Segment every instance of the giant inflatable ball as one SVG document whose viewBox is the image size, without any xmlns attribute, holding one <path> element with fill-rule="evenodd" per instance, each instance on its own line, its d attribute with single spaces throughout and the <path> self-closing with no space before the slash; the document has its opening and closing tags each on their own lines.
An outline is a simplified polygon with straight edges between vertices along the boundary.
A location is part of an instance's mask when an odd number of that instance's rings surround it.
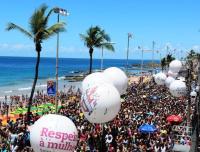
<svg viewBox="0 0 200 152">
<path fill-rule="evenodd" d="M 94 85 L 89 88 L 82 94 L 81 103 L 80 103 L 82 111 L 83 111 L 84 115 L 89 122 L 94 123 L 103 123 L 108 122 L 114 119 L 120 110 L 121 106 L 120 95 L 116 88 L 112 85 L 107 83 L 102 83 L 104 84 L 98 84 Z"/>
<path fill-rule="evenodd" d="M 64 116 L 52 114 L 48 114 L 43 116 L 35 122 L 35 124 L 30 127 L 30 138 L 31 146 L 35 152 L 47 152 L 45 151 L 52 152 L 71 152 L 75 151 L 78 139 L 78 133 L 76 127 L 72 121 L 68 118 Z"/>
<path fill-rule="evenodd" d="M 108 79 L 109 79 L 110 83 L 112 83 L 116 88 L 119 91 L 120 95 L 121 95 L 127 92 L 126 91 L 126 90 L 128 86 L 128 78 L 124 72 L 120 69 L 115 67 L 111 67 L 107 69 L 103 72 Z"/>
<path fill-rule="evenodd" d="M 165 74 L 161 72 L 157 74 L 156 74 L 154 78 L 154 79 L 156 83 L 156 84 L 160 85 L 164 85 L 165 83 L 166 78 L 167 78 Z"/>
<path fill-rule="evenodd" d="M 178 73 L 182 67 L 182 65 L 181 61 L 177 60 L 173 60 L 169 65 L 169 70 L 175 73 Z"/>
<path fill-rule="evenodd" d="M 174 81 L 170 84 L 170 85 L 169 89 L 171 94 L 175 97 L 179 97 L 184 96 L 186 95 L 187 89 L 185 82 L 184 82 L 180 80 L 176 80 Z"/>
</svg>

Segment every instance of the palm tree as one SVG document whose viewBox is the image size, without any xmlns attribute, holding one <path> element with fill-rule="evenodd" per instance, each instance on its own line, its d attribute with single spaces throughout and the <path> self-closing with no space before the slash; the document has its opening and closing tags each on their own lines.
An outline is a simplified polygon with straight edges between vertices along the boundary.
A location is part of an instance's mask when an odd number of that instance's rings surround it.
<svg viewBox="0 0 200 152">
<path fill-rule="evenodd" d="M 35 11 L 30 18 L 29 25 L 30 30 L 28 31 L 25 29 L 15 24 L 10 22 L 7 26 L 6 29 L 8 31 L 13 30 L 17 30 L 19 31 L 29 38 L 33 40 L 35 46 L 35 50 L 37 54 L 37 57 L 35 69 L 35 75 L 32 87 L 31 94 L 29 99 L 27 115 L 27 119 L 28 125 L 30 122 L 30 110 L 32 105 L 32 101 L 38 77 L 39 68 L 40 60 L 40 53 L 42 50 L 42 44 L 44 40 L 46 40 L 54 35 L 59 32 L 61 32 L 65 30 L 64 26 L 65 24 L 64 22 L 60 22 L 48 27 L 48 24 L 49 18 L 54 9 L 51 9 L 45 16 L 48 7 L 46 5 L 42 5 L 37 9 Z"/>
<path fill-rule="evenodd" d="M 175 58 L 171 55 L 173 54 L 167 54 L 166 58 L 166 62 L 169 69 L 169 65 L 171 61 L 175 60 Z"/>
<path fill-rule="evenodd" d="M 89 73 L 92 73 L 92 63 L 93 59 L 92 61 L 93 52 L 95 47 L 97 48 L 101 48 L 103 47 L 109 50 L 114 51 L 114 49 L 113 45 L 109 43 L 104 43 L 106 42 L 110 42 L 111 40 L 108 34 L 106 34 L 104 30 L 103 30 L 98 26 L 94 26 L 96 27 L 90 27 L 87 31 L 85 35 L 84 34 L 80 34 L 81 39 L 85 42 L 84 43 L 89 49 L 90 60 L 90 64 Z"/>
<path fill-rule="evenodd" d="M 167 59 L 163 58 L 161 60 L 161 65 L 162 71 L 163 71 L 166 65 L 166 60 Z"/>
<path fill-rule="evenodd" d="M 195 50 L 190 50 L 190 51 L 187 56 L 186 59 L 188 60 L 192 60 L 197 59 L 197 58 L 200 54 L 194 51 Z"/>
</svg>

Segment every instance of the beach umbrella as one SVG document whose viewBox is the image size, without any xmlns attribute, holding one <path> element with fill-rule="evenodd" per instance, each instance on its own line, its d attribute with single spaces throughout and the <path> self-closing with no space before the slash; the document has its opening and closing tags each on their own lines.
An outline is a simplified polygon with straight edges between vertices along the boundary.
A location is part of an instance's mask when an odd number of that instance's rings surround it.
<svg viewBox="0 0 200 152">
<path fill-rule="evenodd" d="M 183 121 L 181 117 L 178 115 L 171 115 L 167 117 L 167 121 L 170 122 L 182 122 Z"/>
<path fill-rule="evenodd" d="M 18 108 L 15 110 L 20 111 L 24 110 L 22 109 L 24 108 Z"/>
<path fill-rule="evenodd" d="M 41 116 L 43 115 L 43 111 L 38 111 L 37 114 Z"/>
<path fill-rule="evenodd" d="M 15 110 L 15 111 L 12 112 L 12 114 L 22 114 L 24 112 L 20 111 Z"/>
<path fill-rule="evenodd" d="M 42 104 L 43 105 L 39 105 L 38 108 L 44 108 L 46 106 Z"/>
<path fill-rule="evenodd" d="M 146 124 L 142 124 L 139 128 L 138 130 L 142 133 L 153 133 L 157 131 L 157 128 L 153 125 Z"/>
<path fill-rule="evenodd" d="M 25 109 L 21 111 L 21 114 L 26 114 L 27 112 L 27 110 Z"/>
<path fill-rule="evenodd" d="M 120 94 L 114 86 L 110 84 L 104 83 L 105 84 L 101 84 L 95 85 L 93 86 L 88 89 L 82 94 L 81 103 L 80 103 L 82 111 L 87 120 L 92 123 L 103 123 L 108 122 L 114 119 L 120 110 L 121 106 Z"/>
<path fill-rule="evenodd" d="M 43 116 L 36 121 L 30 128 L 30 140 L 31 146 L 35 152 L 43 151 L 60 152 L 73 152 L 75 151 L 78 140 L 78 132 L 76 127 L 74 123 L 68 118 L 64 116 L 52 114 L 48 114 Z"/>
<path fill-rule="evenodd" d="M 49 106 L 55 106 L 51 103 L 47 103 L 43 105 L 47 106 L 51 107 Z"/>
<path fill-rule="evenodd" d="M 31 106 L 31 111 L 35 111 L 39 109 L 38 108 L 34 106 L 32 108 Z"/>
</svg>

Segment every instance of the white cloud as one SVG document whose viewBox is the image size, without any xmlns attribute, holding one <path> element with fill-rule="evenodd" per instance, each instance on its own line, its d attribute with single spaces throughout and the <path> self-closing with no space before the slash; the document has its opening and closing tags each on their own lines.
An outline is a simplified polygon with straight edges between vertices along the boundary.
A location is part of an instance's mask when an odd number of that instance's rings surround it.
<svg viewBox="0 0 200 152">
<path fill-rule="evenodd" d="M 30 44 L 14 44 L 4 43 L 0 43 L 0 50 L 6 51 L 4 50 L 9 50 L 14 51 L 12 50 L 16 51 L 14 50 L 21 50 L 19 51 L 24 50 L 33 50 L 34 48 L 34 46 Z"/>
<path fill-rule="evenodd" d="M 68 53 L 75 53 L 80 52 L 78 53 L 83 52 L 88 52 L 88 49 L 85 47 L 69 46 L 70 47 L 62 46 L 61 46 L 59 50 L 61 51 L 59 52 Z"/>
</svg>

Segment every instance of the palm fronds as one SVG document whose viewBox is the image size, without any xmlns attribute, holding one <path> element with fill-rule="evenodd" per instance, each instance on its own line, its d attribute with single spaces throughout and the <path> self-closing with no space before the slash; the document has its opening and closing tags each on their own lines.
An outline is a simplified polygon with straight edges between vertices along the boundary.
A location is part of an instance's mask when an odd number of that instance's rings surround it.
<svg viewBox="0 0 200 152">
<path fill-rule="evenodd" d="M 13 30 L 17 30 L 21 32 L 30 38 L 33 38 L 32 34 L 23 28 L 15 24 L 10 22 L 10 23 L 7 24 L 6 30 L 8 31 Z"/>
</svg>

